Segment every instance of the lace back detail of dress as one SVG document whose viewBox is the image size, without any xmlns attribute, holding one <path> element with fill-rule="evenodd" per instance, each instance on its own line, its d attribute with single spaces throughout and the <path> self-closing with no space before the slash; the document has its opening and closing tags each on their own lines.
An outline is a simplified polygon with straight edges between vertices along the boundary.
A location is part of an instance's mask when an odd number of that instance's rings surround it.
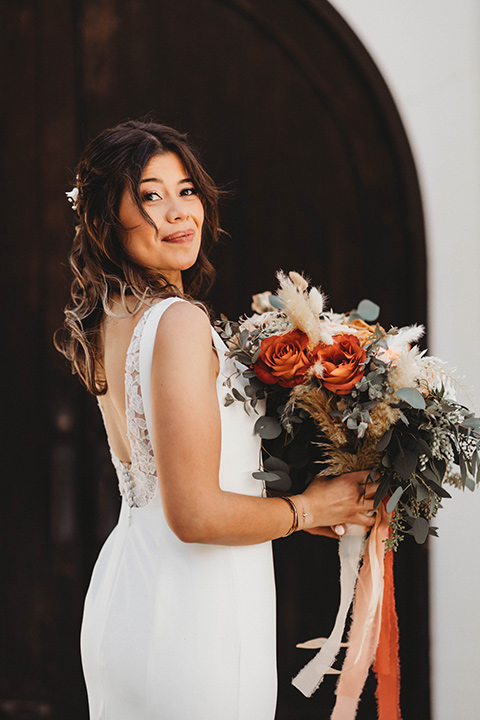
<svg viewBox="0 0 480 720">
<path fill-rule="evenodd" d="M 148 504 L 153 497 L 157 486 L 157 477 L 152 443 L 148 432 L 144 409 L 144 405 L 141 393 L 139 359 L 142 334 L 146 322 L 152 308 L 149 308 L 137 324 L 134 330 L 127 354 L 125 374 L 126 408 L 127 434 L 131 449 L 131 462 L 129 467 L 120 463 L 122 467 L 118 469 L 120 491 L 130 506 L 142 507 Z"/>
</svg>

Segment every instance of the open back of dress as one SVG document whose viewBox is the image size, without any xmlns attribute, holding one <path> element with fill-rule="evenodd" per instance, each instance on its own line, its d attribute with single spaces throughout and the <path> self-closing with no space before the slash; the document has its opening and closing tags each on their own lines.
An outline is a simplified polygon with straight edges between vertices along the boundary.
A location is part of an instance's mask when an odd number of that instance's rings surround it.
<svg viewBox="0 0 480 720">
<path fill-rule="evenodd" d="M 276 699 L 275 602 L 271 545 L 229 546 L 182 543 L 169 528 L 164 517 L 151 440 L 151 367 L 157 326 L 164 311 L 179 298 L 162 300 L 146 311 L 135 328 L 127 355 L 126 370 L 126 400 L 128 433 L 132 453 L 130 466 L 123 464 L 112 454 L 123 502 L 118 523 L 107 540 L 96 563 L 85 604 L 81 643 L 91 720 L 274 720 Z M 240 402 L 225 408 L 225 378 L 235 371 L 232 361 L 225 357 L 225 345 L 212 328 L 213 339 L 221 365 L 216 385 L 221 415 L 222 444 L 219 482 L 221 489 L 251 495 L 262 495 L 262 486 L 251 474 L 258 468 L 259 440 L 252 431 L 256 417 L 247 416 Z M 241 391 L 241 378 L 233 381 Z"/>
</svg>

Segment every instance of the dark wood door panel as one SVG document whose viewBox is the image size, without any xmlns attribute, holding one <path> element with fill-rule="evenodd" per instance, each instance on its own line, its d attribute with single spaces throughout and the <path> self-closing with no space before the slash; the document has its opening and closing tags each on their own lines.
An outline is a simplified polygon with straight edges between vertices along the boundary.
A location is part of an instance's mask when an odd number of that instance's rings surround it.
<svg viewBox="0 0 480 720">
<path fill-rule="evenodd" d="M 335 308 L 345 310 L 367 295 L 382 306 L 384 323 L 403 324 L 426 319 L 425 245 L 421 200 L 411 151 L 394 102 L 375 65 L 355 35 L 325 0 L 21 0 L 1 4 L 2 104 L 0 231 L 3 276 L 1 287 L 5 344 L 4 361 L 4 481 L 3 572 L 7 587 L 2 622 L 0 709 L 8 717 L 46 717 L 81 720 L 88 715 L 77 647 L 83 597 L 99 547 L 115 522 L 119 497 L 95 400 L 87 396 L 53 349 L 52 332 L 59 326 L 68 291 L 67 255 L 74 221 L 64 196 L 80 149 L 87 139 L 111 124 L 148 113 L 191 134 L 199 145 L 210 173 L 232 196 L 222 201 L 222 225 L 229 233 L 216 252 L 217 282 L 210 299 L 215 309 L 233 317 L 249 310 L 250 294 L 274 286 L 277 268 L 304 270 L 326 290 Z M 331 677 L 312 700 L 305 700 L 288 682 L 305 659 L 294 642 L 329 631 L 338 601 L 336 550 L 334 544 L 304 535 L 276 542 L 279 614 L 279 720 L 326 716 L 333 702 Z M 429 717 L 426 552 L 406 542 L 396 557 L 404 687 L 402 701 L 405 717 Z M 362 701 L 359 720 L 376 716 L 371 687 Z"/>
</svg>

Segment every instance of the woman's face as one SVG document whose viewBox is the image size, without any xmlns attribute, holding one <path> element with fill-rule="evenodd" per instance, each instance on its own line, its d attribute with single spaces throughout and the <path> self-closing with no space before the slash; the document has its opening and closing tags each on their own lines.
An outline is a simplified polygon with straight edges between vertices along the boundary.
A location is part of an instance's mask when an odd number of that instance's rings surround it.
<svg viewBox="0 0 480 720">
<path fill-rule="evenodd" d="M 143 218 L 129 189 L 125 189 L 120 200 L 119 213 L 120 221 L 126 229 L 123 239 L 124 245 L 131 259 L 139 265 L 157 269 L 171 283 L 182 289 L 181 271 L 186 270 L 195 263 L 200 249 L 202 228 L 204 217 L 204 208 L 193 183 L 186 172 L 182 162 L 175 153 L 170 152 L 152 157 L 145 167 L 140 180 L 139 191 L 144 208 L 155 224 L 158 232 Z"/>
</svg>

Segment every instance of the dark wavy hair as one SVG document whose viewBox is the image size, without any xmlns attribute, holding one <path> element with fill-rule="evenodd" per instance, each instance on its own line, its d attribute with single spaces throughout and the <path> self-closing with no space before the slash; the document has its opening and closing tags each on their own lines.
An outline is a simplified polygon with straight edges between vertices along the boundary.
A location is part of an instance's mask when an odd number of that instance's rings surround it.
<svg viewBox="0 0 480 720">
<path fill-rule="evenodd" d="M 154 299 L 176 295 L 197 300 L 202 298 L 212 285 L 215 273 L 207 254 L 218 239 L 218 188 L 200 164 L 198 154 L 185 135 L 167 126 L 151 122 L 128 121 L 101 133 L 85 149 L 76 170 L 78 195 L 75 204 L 79 220 L 69 260 L 74 277 L 71 286 L 71 298 L 65 309 L 64 327 L 55 334 L 55 345 L 70 361 L 73 373 L 77 373 L 89 391 L 95 395 L 106 394 L 107 384 L 103 372 L 103 351 L 101 341 L 101 325 L 104 313 L 111 314 L 110 303 L 113 294 L 120 294 L 126 314 L 135 312 L 141 303 L 150 304 Z M 184 292 L 172 285 L 157 270 L 138 265 L 129 257 L 121 240 L 124 228 L 119 218 L 119 208 L 121 197 L 126 188 L 130 191 L 143 217 L 157 231 L 155 224 L 143 207 L 139 187 L 143 170 L 152 157 L 172 151 L 180 158 L 199 195 L 204 208 L 204 218 L 200 251 L 195 264 L 182 273 Z M 133 310 L 127 308 L 125 296 L 134 296 L 138 302 Z"/>
</svg>

